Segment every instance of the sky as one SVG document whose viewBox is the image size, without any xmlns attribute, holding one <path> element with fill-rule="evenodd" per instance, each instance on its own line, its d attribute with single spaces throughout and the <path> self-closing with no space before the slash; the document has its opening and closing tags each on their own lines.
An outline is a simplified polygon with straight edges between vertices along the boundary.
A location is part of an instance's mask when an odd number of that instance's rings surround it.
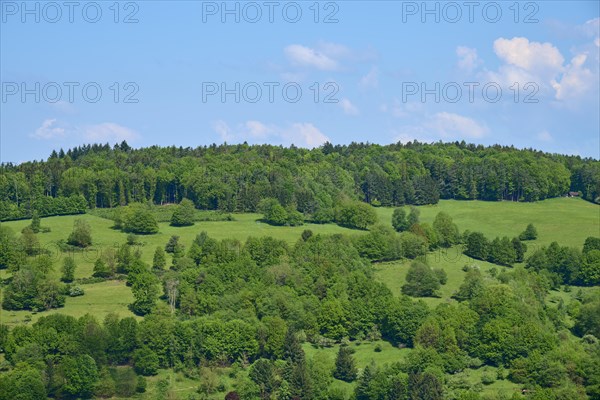
<svg viewBox="0 0 600 400">
<path fill-rule="evenodd" d="M 366 141 L 373 143 L 461 141 L 487 145 L 500 144 L 600 159 L 600 3 L 596 1 L 428 1 L 237 1 L 84 1 L 30 2 L 0 0 L 0 162 L 15 162 L 47 158 L 52 150 L 90 143 L 114 143 L 126 140 L 133 148 L 155 145 L 193 147 L 215 143 L 268 143 L 313 148 L 327 141 L 337 144 Z"/>
</svg>

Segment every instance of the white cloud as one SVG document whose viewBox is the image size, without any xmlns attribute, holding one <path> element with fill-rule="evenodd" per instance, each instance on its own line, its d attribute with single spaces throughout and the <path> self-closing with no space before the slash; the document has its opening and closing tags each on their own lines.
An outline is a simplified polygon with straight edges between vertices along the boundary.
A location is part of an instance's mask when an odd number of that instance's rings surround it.
<svg viewBox="0 0 600 400">
<path fill-rule="evenodd" d="M 338 68 L 338 63 L 332 58 L 323 52 L 304 46 L 297 44 L 293 44 L 285 47 L 284 51 L 289 60 L 296 65 L 313 67 L 322 70 L 332 71 Z"/>
<path fill-rule="evenodd" d="M 59 126 L 57 119 L 52 119 L 47 119 L 43 121 L 41 126 L 30 136 L 40 139 L 47 140 L 65 137 L 66 131 L 64 127 Z"/>
<path fill-rule="evenodd" d="M 225 121 L 219 120 L 213 122 L 213 130 L 218 133 L 220 137 L 224 142 L 228 142 L 234 140 L 234 136 L 232 135 L 231 130 Z"/>
<path fill-rule="evenodd" d="M 511 39 L 499 38 L 494 43 L 494 50 L 497 55 L 504 63 L 495 71 L 487 71 L 486 77 L 507 89 L 518 82 L 521 88 L 530 81 L 538 85 L 540 95 L 553 96 L 556 100 L 565 101 L 571 101 L 579 100 L 594 88 L 598 87 L 598 68 L 593 66 L 595 61 L 588 56 L 595 53 L 597 62 L 597 47 L 592 50 L 593 43 L 589 43 L 581 49 L 572 49 L 575 55 L 567 65 L 565 59 L 558 49 L 550 43 L 542 43 L 530 41 L 523 37 L 516 37 Z M 580 29 L 593 30 L 589 26 L 598 27 L 597 19 L 586 22 Z M 571 106 L 575 104 L 564 103 Z"/>
<path fill-rule="evenodd" d="M 404 143 L 416 140 L 429 143 L 441 140 L 446 141 L 481 138 L 488 133 L 488 128 L 484 125 L 479 123 L 473 119 L 457 114 L 445 112 L 441 112 L 426 117 L 414 125 L 407 125 L 391 130 L 395 141 L 400 141 Z"/>
<path fill-rule="evenodd" d="M 598 38 L 600 34 L 600 17 L 598 17 L 587 21 L 582 25 L 578 28 L 587 36 L 590 37 L 594 37 Z"/>
<path fill-rule="evenodd" d="M 357 115 L 360 113 L 359 112 L 358 108 L 354 105 L 352 103 L 349 99 L 345 98 L 343 98 L 339 103 L 340 106 L 343 110 L 345 114 L 350 115 Z"/>
<path fill-rule="evenodd" d="M 426 129 L 437 134 L 443 138 L 451 139 L 462 138 L 482 138 L 488 131 L 488 129 L 474 120 L 470 118 L 457 114 L 445 112 L 435 113 L 428 121 L 423 124 Z"/>
<path fill-rule="evenodd" d="M 87 126 L 83 128 L 83 134 L 85 138 L 92 141 L 105 142 L 116 142 L 125 140 L 128 141 L 133 141 L 139 138 L 139 134 L 133 130 L 115 123 L 107 122 L 99 124 Z"/>
<path fill-rule="evenodd" d="M 597 87 L 597 84 L 593 84 L 594 80 L 594 75 L 590 69 L 583 67 L 587 59 L 587 54 L 579 54 L 572 59 L 570 64 L 566 67 L 561 79 L 558 81 L 554 79 L 551 83 L 556 92 L 556 99 L 561 100 L 578 97 L 588 91 L 592 86 Z"/>
<path fill-rule="evenodd" d="M 403 118 L 408 117 L 414 114 L 422 112 L 423 108 L 423 103 L 417 102 L 411 102 L 401 103 L 399 99 L 394 99 L 391 105 L 385 104 L 381 104 L 380 110 L 385 113 L 389 113 L 393 116 L 397 118 Z"/>
<path fill-rule="evenodd" d="M 293 66 L 303 68 L 313 68 L 324 71 L 334 71 L 342 69 L 342 61 L 349 61 L 354 65 L 364 62 L 372 61 L 378 56 L 372 49 L 362 50 L 358 50 L 351 49 L 343 45 L 330 42 L 320 41 L 311 47 L 300 44 L 291 44 L 283 48 L 286 57 Z"/>
<path fill-rule="evenodd" d="M 515 37 L 512 39 L 499 38 L 494 43 L 494 50 L 497 56 L 509 64 L 514 65 L 528 71 L 544 70 L 557 71 L 561 69 L 564 59 L 559 50 L 550 43 L 530 42 L 527 38 L 521 37 Z"/>
<path fill-rule="evenodd" d="M 103 142 L 134 141 L 140 138 L 140 135 L 135 131 L 131 129 L 112 122 L 107 122 L 93 125 L 77 126 L 70 125 L 69 123 L 54 118 L 44 120 L 41 126 L 30 136 L 35 138 L 47 140 L 54 139 L 74 139 L 78 140 L 83 139 L 88 141 Z"/>
<path fill-rule="evenodd" d="M 212 125 L 214 131 L 220 136 L 223 141 L 232 142 L 241 142 L 246 141 L 268 143 L 278 143 L 288 145 L 293 144 L 300 147 L 312 148 L 317 147 L 328 141 L 330 139 L 311 123 L 292 123 L 291 125 L 284 127 L 273 125 L 268 125 L 256 120 L 251 120 L 237 125 L 235 129 L 230 128 L 226 122 L 221 120 L 216 120 Z"/>
<path fill-rule="evenodd" d="M 537 135 L 537 139 L 543 142 L 551 142 L 553 141 L 553 137 L 552 136 L 548 131 L 545 130 L 540 132 Z"/>
<path fill-rule="evenodd" d="M 310 148 L 318 147 L 326 142 L 330 141 L 330 139 L 311 123 L 294 123 L 290 128 L 284 131 L 283 135 L 292 143 L 298 146 Z"/>
<path fill-rule="evenodd" d="M 471 72 L 475 69 L 482 64 L 482 60 L 480 60 L 477 54 L 477 50 L 473 48 L 469 48 L 464 46 L 457 46 L 456 53 L 459 58 L 458 64 L 459 68 L 468 72 Z"/>
<path fill-rule="evenodd" d="M 363 76 L 359 82 L 359 86 L 363 88 L 375 88 L 377 87 L 379 83 L 378 79 L 379 75 L 379 72 L 377 67 L 373 66 L 369 72 L 367 74 Z"/>
</svg>

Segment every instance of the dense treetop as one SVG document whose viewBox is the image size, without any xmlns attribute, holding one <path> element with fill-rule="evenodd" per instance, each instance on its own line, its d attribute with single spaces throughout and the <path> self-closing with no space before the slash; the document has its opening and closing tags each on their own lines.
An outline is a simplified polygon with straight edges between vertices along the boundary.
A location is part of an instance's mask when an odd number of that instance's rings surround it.
<svg viewBox="0 0 600 400">
<path fill-rule="evenodd" d="M 294 208 L 310 219 L 330 215 L 341 200 L 359 200 L 375 205 L 431 204 L 441 199 L 465 199 L 531 201 L 560 196 L 570 191 L 578 191 L 586 200 L 598 202 L 600 194 L 600 162 L 596 160 L 498 146 L 486 147 L 462 142 L 426 144 L 415 142 L 382 145 L 359 143 L 335 146 L 329 143 L 313 150 L 267 145 L 215 145 L 194 148 L 168 147 L 132 148 L 125 142 L 114 146 L 94 144 L 58 152 L 54 151 L 46 161 L 26 162 L 18 165 L 4 164 L 0 166 L 0 220 L 30 217 L 34 209 L 42 216 L 85 212 L 85 207 L 112 207 L 132 202 L 177 203 L 187 197 L 197 208 L 230 211 L 256 211 L 260 200 L 273 197 L 287 210 Z"/>
</svg>

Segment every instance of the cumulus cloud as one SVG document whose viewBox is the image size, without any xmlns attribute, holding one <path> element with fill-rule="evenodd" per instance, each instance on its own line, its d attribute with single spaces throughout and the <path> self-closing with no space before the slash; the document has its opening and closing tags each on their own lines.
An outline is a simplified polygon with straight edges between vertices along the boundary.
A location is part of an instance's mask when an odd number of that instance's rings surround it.
<svg viewBox="0 0 600 400">
<path fill-rule="evenodd" d="M 416 140 L 423 142 L 433 142 L 441 140 L 445 141 L 480 138 L 484 137 L 489 131 L 487 127 L 473 119 L 458 114 L 445 112 L 441 112 L 426 117 L 417 124 L 402 126 L 392 130 L 394 140 L 404 142 Z"/>
<path fill-rule="evenodd" d="M 308 47 L 297 44 L 293 44 L 285 47 L 284 52 L 293 65 L 313 67 L 322 70 L 330 71 L 338 68 L 338 62 L 324 52 Z"/>
<path fill-rule="evenodd" d="M 457 46 L 456 53 L 459 58 L 458 63 L 459 68 L 468 72 L 472 72 L 474 70 L 482 64 L 482 60 L 479 59 L 476 49 L 463 46 Z"/>
<path fill-rule="evenodd" d="M 531 41 L 523 37 L 515 37 L 511 39 L 499 38 L 494 43 L 495 54 L 505 63 L 496 70 L 487 72 L 487 78 L 508 88 L 515 83 L 523 85 L 531 81 L 539 85 L 541 95 L 551 95 L 557 100 L 576 100 L 581 98 L 598 84 L 598 67 L 587 67 L 595 62 L 589 58 L 589 46 L 593 45 L 589 42 L 585 50 L 574 50 L 577 54 L 565 65 L 565 58 L 558 49 L 550 43 L 542 43 Z M 597 20 L 592 20 L 583 25 L 597 26 Z"/>
<path fill-rule="evenodd" d="M 375 52 L 371 50 L 357 50 L 351 49 L 341 44 L 323 41 L 318 41 L 313 47 L 296 43 L 283 47 L 284 54 L 290 63 L 295 67 L 309 69 L 317 69 L 323 71 L 334 71 L 342 69 L 342 65 L 343 61 L 348 61 L 355 64 L 374 60 L 377 56 Z"/>
<path fill-rule="evenodd" d="M 238 124 L 235 128 L 231 128 L 224 120 L 217 120 L 212 125 L 214 131 L 220 136 L 223 141 L 234 142 L 241 142 L 245 141 L 254 142 L 261 142 L 278 143 L 286 145 L 293 144 L 300 147 L 312 148 L 317 147 L 328 141 L 330 139 L 311 123 L 302 122 L 294 123 L 283 127 L 275 125 L 263 123 L 259 121 L 253 120 Z"/>
<path fill-rule="evenodd" d="M 139 134 L 133 130 L 115 123 L 109 122 L 85 126 L 83 129 L 83 133 L 85 138 L 91 141 L 106 142 L 114 142 L 126 140 L 127 141 L 133 141 L 139 138 Z"/>
<path fill-rule="evenodd" d="M 556 71 L 561 70 L 564 58 L 558 49 L 550 43 L 530 42 L 526 37 L 515 37 L 511 39 L 500 38 L 495 41 L 493 46 L 494 50 L 498 57 L 507 63 L 521 68 L 528 71 L 537 70 L 545 70 Z"/>
<path fill-rule="evenodd" d="M 50 119 L 47 119 L 43 121 L 41 126 L 35 130 L 35 132 L 29 136 L 39 139 L 47 140 L 65 137 L 66 131 L 64 127 L 60 126 L 58 121 L 54 118 Z"/>
<path fill-rule="evenodd" d="M 590 83 L 594 82 L 594 75 L 591 70 L 583 66 L 587 59 L 587 54 L 579 54 L 572 59 L 570 64 L 566 66 L 565 70 L 560 81 L 555 79 L 550 83 L 556 92 L 556 99 L 561 100 L 578 97 L 585 93 L 590 87 Z"/>
<path fill-rule="evenodd" d="M 452 139 L 459 138 L 481 138 L 489 131 L 486 127 L 480 124 L 473 119 L 455 113 L 441 112 L 432 116 L 429 120 L 424 123 L 424 127 L 428 130 L 439 135 L 444 138 Z"/>
<path fill-rule="evenodd" d="M 119 142 L 124 140 L 129 141 L 135 141 L 141 137 L 136 131 L 113 122 L 107 122 L 98 124 L 79 126 L 73 126 L 67 122 L 61 121 L 55 118 L 51 118 L 43 121 L 41 126 L 35 130 L 36 131 L 29 136 L 39 139 L 45 140 L 58 139 L 81 140 L 97 142 Z"/>
<path fill-rule="evenodd" d="M 340 106 L 343 110 L 345 114 L 350 115 L 358 115 L 359 111 L 357 107 L 348 99 L 344 98 L 340 100 L 339 104 Z"/>
<path fill-rule="evenodd" d="M 331 140 L 311 123 L 294 123 L 291 127 L 283 132 L 283 136 L 288 139 L 292 143 L 300 147 L 315 148 Z"/>
</svg>

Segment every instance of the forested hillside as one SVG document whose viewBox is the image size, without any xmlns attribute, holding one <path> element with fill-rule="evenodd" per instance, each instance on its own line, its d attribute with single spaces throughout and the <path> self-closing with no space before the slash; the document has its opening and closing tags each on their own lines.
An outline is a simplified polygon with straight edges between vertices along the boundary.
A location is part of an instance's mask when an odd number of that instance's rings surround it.
<svg viewBox="0 0 600 400">
<path fill-rule="evenodd" d="M 268 145 L 214 145 L 196 148 L 156 147 L 133 149 L 124 141 L 119 145 L 89 145 L 52 153 L 46 161 L 26 162 L 18 165 L 2 164 L 0 178 L 0 220 L 30 218 L 34 209 L 42 216 L 83 213 L 86 208 L 114 207 L 134 202 L 179 203 L 184 197 L 192 200 L 198 209 L 249 212 L 256 211 L 261 199 L 276 198 L 283 207 L 293 208 L 309 220 L 328 223 L 332 218 L 333 210 L 340 201 L 356 199 L 378 206 L 420 205 L 437 203 L 439 199 L 463 199 L 533 201 L 565 195 L 569 191 L 578 191 L 585 200 L 597 202 L 600 194 L 600 161 L 499 146 L 487 147 L 461 143 L 422 144 L 417 142 L 384 146 L 372 144 L 354 143 L 347 146 L 334 146 L 328 143 L 317 149 L 286 148 Z"/>
</svg>

